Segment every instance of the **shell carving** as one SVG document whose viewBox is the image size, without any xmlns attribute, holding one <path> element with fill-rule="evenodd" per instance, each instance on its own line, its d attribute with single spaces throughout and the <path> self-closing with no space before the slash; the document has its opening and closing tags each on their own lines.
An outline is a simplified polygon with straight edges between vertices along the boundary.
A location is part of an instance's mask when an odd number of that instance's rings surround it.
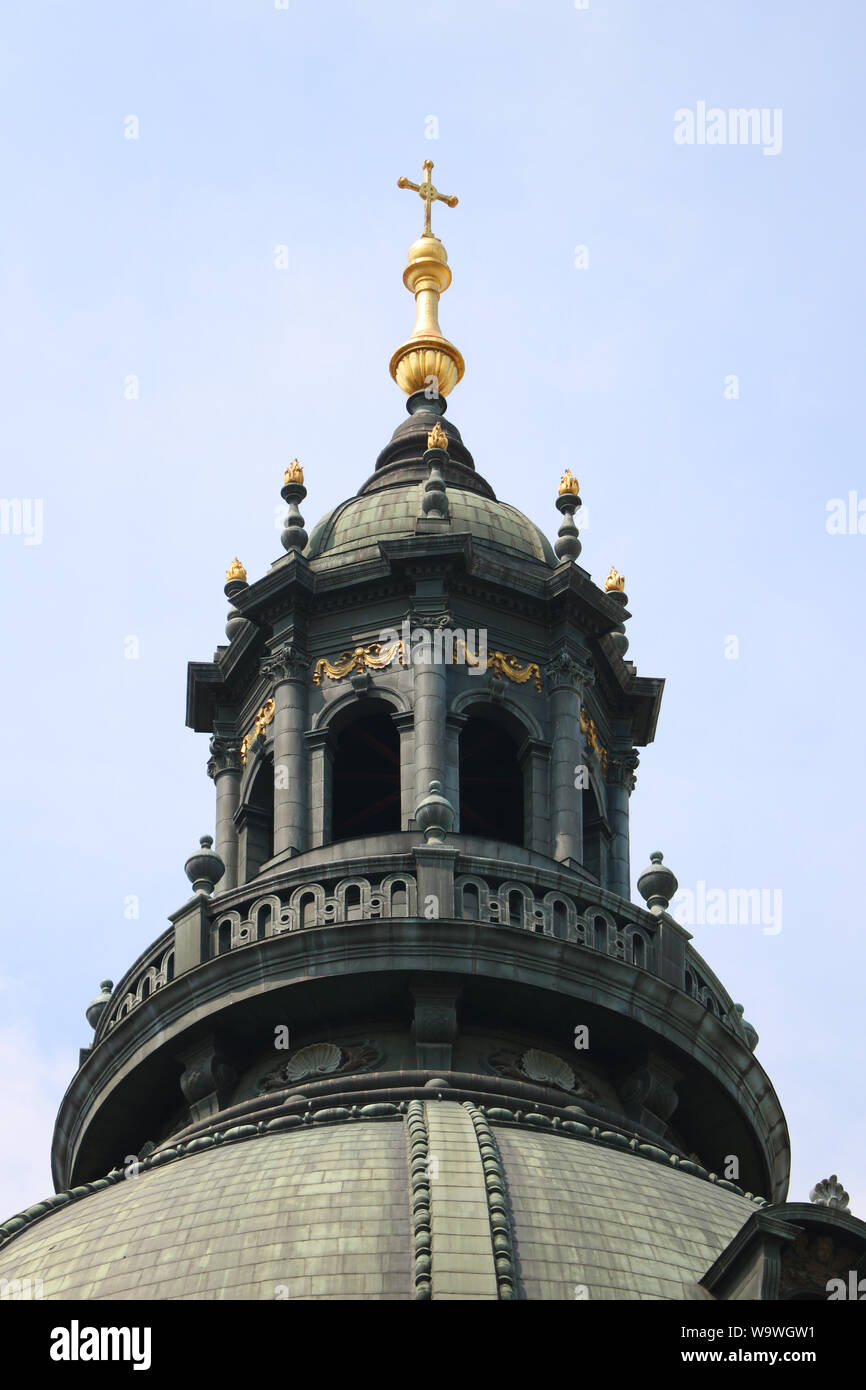
<svg viewBox="0 0 866 1390">
<path fill-rule="evenodd" d="M 287 1081 L 299 1081 L 312 1075 L 323 1075 L 335 1072 L 343 1060 L 342 1049 L 331 1043 L 317 1043 L 301 1049 L 285 1064 L 284 1073 Z"/>
<path fill-rule="evenodd" d="M 555 1055 L 536 1049 L 532 1049 L 523 1054 L 520 1060 L 520 1068 L 528 1078 L 539 1083 L 555 1086 L 566 1091 L 573 1091 L 575 1084 L 575 1074 L 567 1064 Z"/>
</svg>

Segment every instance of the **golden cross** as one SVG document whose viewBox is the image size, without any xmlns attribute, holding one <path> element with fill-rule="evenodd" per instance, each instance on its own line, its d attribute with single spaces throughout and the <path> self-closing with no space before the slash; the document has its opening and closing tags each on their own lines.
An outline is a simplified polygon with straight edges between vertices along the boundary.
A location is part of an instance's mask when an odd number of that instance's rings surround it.
<svg viewBox="0 0 866 1390">
<path fill-rule="evenodd" d="M 458 202 L 458 197 L 441 194 L 433 184 L 431 178 L 431 172 L 434 166 L 432 160 L 425 160 L 423 164 L 424 178 L 420 185 L 411 182 L 403 176 L 397 180 L 398 187 L 412 190 L 418 192 L 425 202 L 425 212 L 424 231 L 423 235 L 432 237 L 431 224 L 431 210 L 433 201 L 441 200 L 450 207 L 455 207 Z"/>
</svg>

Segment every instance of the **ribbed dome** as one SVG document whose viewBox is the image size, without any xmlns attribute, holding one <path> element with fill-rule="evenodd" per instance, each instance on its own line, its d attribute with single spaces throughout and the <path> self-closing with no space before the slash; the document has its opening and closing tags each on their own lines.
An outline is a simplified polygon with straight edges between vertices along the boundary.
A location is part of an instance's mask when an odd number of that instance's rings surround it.
<svg viewBox="0 0 866 1390">
<path fill-rule="evenodd" d="M 49 1213 L 0 1250 L 0 1278 L 43 1279 L 45 1299 L 210 1299 L 337 1298 L 410 1299 L 415 1295 L 417 1239 L 413 1235 L 413 1185 L 406 1118 L 396 1114 L 387 1119 L 303 1125 L 289 1132 L 257 1135 L 251 1125 L 247 1142 L 226 1142 L 113 1184 Z M 490 1126 L 504 1177 L 515 1297 L 573 1301 L 576 1285 L 585 1285 L 590 1299 L 688 1299 L 700 1296 L 694 1286 L 756 1208 L 749 1199 L 671 1166 L 596 1142 L 494 1122 Z M 445 1100 L 423 1105 L 429 1152 L 437 1158 L 428 1185 L 432 1298 L 497 1299 L 497 1259 L 490 1227 L 491 1182 L 467 1107 Z"/>
<path fill-rule="evenodd" d="M 354 558 L 360 558 L 365 547 L 374 546 L 381 540 L 413 536 L 418 517 L 423 484 L 419 481 L 361 494 L 341 504 L 323 518 L 315 528 L 305 553 L 310 560 L 328 553 L 351 552 Z M 450 486 L 447 493 L 453 533 L 468 532 L 478 541 L 522 555 L 552 566 L 558 563 L 551 545 L 539 528 L 513 506 L 490 498 L 480 493 Z"/>
</svg>

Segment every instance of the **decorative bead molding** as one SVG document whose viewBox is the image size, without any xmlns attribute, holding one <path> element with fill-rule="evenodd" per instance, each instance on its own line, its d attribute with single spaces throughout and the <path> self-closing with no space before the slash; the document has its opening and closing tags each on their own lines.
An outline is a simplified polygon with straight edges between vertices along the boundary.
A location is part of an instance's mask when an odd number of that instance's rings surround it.
<svg viewBox="0 0 866 1390">
<path fill-rule="evenodd" d="M 467 1101 L 462 1106 L 468 1113 L 475 1129 L 484 1173 L 499 1300 L 513 1300 L 516 1296 L 513 1243 L 504 1169 L 498 1147 L 483 1110 Z"/>
<path fill-rule="evenodd" d="M 414 1236 L 414 1283 L 416 1300 L 427 1301 L 432 1298 L 432 1237 L 430 1203 L 429 1158 L 429 1142 L 422 1100 L 414 1100 L 409 1103 L 406 1114 L 408 1138 Z"/>
</svg>

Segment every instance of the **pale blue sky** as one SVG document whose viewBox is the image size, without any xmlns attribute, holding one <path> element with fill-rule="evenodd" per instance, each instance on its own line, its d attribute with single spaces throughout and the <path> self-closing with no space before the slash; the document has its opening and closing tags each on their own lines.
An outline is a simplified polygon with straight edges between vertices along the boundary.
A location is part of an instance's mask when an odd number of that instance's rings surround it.
<svg viewBox="0 0 866 1390">
<path fill-rule="evenodd" d="M 783 928 L 695 926 L 695 943 L 760 1031 L 759 1053 L 787 1113 L 794 1149 L 793 1198 L 836 1171 L 866 1218 L 863 1100 L 863 582 L 866 536 L 827 534 L 827 501 L 866 489 L 863 461 L 863 10 L 859 4 L 736 0 L 591 0 L 588 12 L 566 0 L 316 3 L 254 0 L 15 4 L 6 6 L 0 52 L 5 213 L 0 230 L 3 497 L 44 499 L 44 542 L 0 534 L 5 661 L 2 933 L 0 939 L 1 1217 L 46 1194 L 52 1117 L 89 1031 L 83 1012 L 104 975 L 117 979 L 188 894 L 182 863 L 214 818 L 206 739 L 184 728 L 185 665 L 224 641 L 223 570 L 236 553 L 257 577 L 280 553 L 275 518 L 283 467 L 296 454 L 307 468 L 307 526 L 360 485 L 405 409 L 386 364 L 414 322 L 401 274 L 422 206 L 395 183 L 433 157 L 437 184 L 461 203 L 435 213 L 455 273 L 441 321 L 468 361 L 449 413 L 496 491 L 556 535 L 555 486 L 565 465 L 577 472 L 588 516 L 581 561 L 600 581 L 613 563 L 627 575 L 632 660 L 667 683 L 656 744 L 644 752 L 632 805 L 634 877 L 659 847 L 685 887 L 782 889 Z M 783 151 L 674 144 L 674 111 L 697 106 L 782 108 Z M 574 246 L 589 247 L 589 269 L 574 269 Z M 140 399 L 123 398 L 128 374 L 140 378 Z M 740 399 L 724 399 L 727 375 L 739 376 Z M 126 637 L 139 638 L 140 659 L 123 659 Z M 278 244 L 289 246 L 289 269 L 273 268 Z M 124 919 L 124 900 L 139 897 L 140 919 Z M 128 115 L 140 120 L 140 139 L 123 138 Z"/>
</svg>

